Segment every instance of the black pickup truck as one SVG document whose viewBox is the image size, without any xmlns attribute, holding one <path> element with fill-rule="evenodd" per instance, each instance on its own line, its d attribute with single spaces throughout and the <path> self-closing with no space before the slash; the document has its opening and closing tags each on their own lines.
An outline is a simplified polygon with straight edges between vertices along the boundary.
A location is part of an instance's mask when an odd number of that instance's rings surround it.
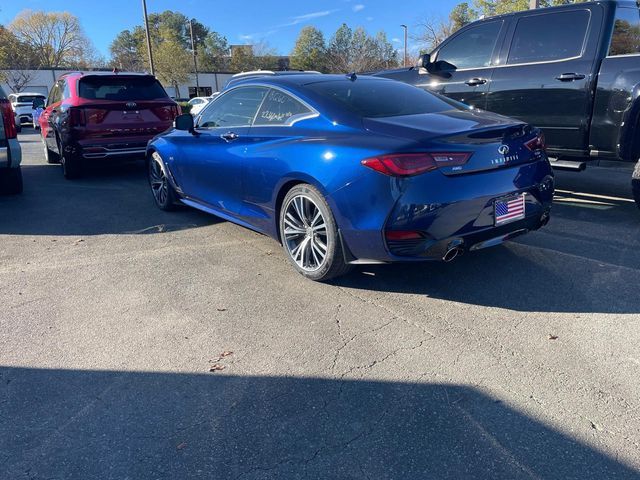
<svg viewBox="0 0 640 480">
<path fill-rule="evenodd" d="M 626 0 L 600 0 L 592 2 L 526 11 L 483 19 L 466 26 L 447 39 L 429 55 L 423 55 L 416 67 L 385 71 L 376 74 L 412 84 L 444 95 L 478 108 L 496 112 L 522 120 L 542 128 L 546 136 L 549 154 L 558 160 L 553 163 L 556 168 L 583 170 L 588 162 L 607 160 L 637 164 L 631 178 L 635 200 L 640 208 L 640 11 L 638 2 Z"/>
</svg>

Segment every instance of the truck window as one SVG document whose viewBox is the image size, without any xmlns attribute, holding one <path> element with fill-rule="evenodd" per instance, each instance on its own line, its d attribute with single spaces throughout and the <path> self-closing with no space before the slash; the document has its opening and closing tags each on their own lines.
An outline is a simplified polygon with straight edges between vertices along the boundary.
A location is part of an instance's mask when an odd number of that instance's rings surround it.
<svg viewBox="0 0 640 480">
<path fill-rule="evenodd" d="M 587 10 L 572 11 L 542 14 L 519 18 L 514 34 L 507 62 L 511 65 L 516 64 L 552 61 L 581 56 L 591 13 Z"/>
<path fill-rule="evenodd" d="M 459 69 L 472 68 L 477 68 L 490 66 L 493 51 L 502 25 L 502 21 L 496 21 L 481 24 L 463 31 L 441 47 L 437 55 L 437 61 L 443 60 L 454 65 Z"/>
<path fill-rule="evenodd" d="M 616 18 L 609 52 L 609 56 L 635 54 L 640 53 L 640 10 L 632 8 L 618 8 L 616 14 Z"/>
</svg>

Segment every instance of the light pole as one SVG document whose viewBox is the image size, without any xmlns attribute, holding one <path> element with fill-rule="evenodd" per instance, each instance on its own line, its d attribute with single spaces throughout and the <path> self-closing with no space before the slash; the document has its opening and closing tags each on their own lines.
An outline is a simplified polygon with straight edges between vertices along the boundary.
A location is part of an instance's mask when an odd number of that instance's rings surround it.
<svg viewBox="0 0 640 480">
<path fill-rule="evenodd" d="M 406 68 L 407 64 L 407 33 L 408 29 L 407 25 L 401 24 L 403 25 L 399 25 L 404 29 L 404 59 L 403 64 Z"/>
<path fill-rule="evenodd" d="M 199 78 L 197 66 L 197 57 L 193 33 L 193 28 L 192 21 L 190 18 L 189 22 L 191 42 L 193 57 L 194 69 L 196 80 L 196 97 L 199 96 Z"/>
<path fill-rule="evenodd" d="M 147 45 L 150 68 L 150 74 L 155 75 L 154 69 L 154 65 L 152 51 L 148 19 L 146 3 L 146 0 L 142 0 L 143 11 Z"/>
</svg>

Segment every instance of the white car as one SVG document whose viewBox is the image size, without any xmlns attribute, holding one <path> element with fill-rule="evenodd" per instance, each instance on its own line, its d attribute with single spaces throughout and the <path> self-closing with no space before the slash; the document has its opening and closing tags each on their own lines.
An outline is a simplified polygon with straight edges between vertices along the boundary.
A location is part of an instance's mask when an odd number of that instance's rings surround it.
<svg viewBox="0 0 640 480">
<path fill-rule="evenodd" d="M 39 93 L 22 92 L 20 93 L 14 93 L 9 95 L 9 100 L 15 113 L 15 121 L 18 132 L 21 131 L 22 126 L 35 126 L 33 119 L 33 110 L 32 106 L 35 99 L 43 99 L 46 103 L 46 96 Z"/>
<path fill-rule="evenodd" d="M 214 92 L 211 96 L 207 97 L 195 97 L 191 99 L 188 103 L 192 106 L 190 112 L 194 117 L 198 115 L 218 94 L 219 96 L 219 92 Z"/>
</svg>

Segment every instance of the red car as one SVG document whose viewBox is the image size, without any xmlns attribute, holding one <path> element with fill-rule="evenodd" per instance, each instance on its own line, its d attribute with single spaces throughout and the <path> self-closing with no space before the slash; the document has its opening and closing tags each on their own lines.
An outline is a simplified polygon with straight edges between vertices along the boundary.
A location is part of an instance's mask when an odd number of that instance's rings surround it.
<svg viewBox="0 0 640 480">
<path fill-rule="evenodd" d="M 147 74 L 99 72 L 74 72 L 63 75 L 51 89 L 46 106 L 39 120 L 47 163 L 62 163 L 65 178 L 72 179 L 82 175 L 84 166 L 89 163 L 113 159 L 144 158 L 147 142 L 156 135 L 170 128 L 174 119 L 179 113 L 179 107 L 169 96 L 155 77 Z"/>
</svg>

